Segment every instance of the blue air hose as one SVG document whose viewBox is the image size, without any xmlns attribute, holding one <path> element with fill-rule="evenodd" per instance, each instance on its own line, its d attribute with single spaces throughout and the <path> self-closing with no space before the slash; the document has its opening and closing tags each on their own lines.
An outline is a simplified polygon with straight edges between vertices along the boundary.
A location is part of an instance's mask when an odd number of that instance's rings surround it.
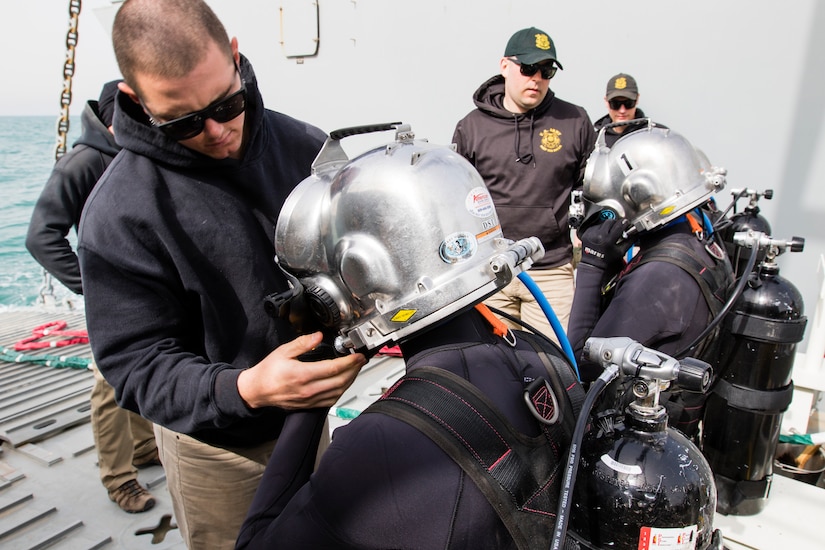
<svg viewBox="0 0 825 550">
<path fill-rule="evenodd" d="M 569 341 L 561 324 L 547 299 L 542 291 L 526 271 L 522 271 L 517 277 L 528 289 L 534 297 L 551 325 L 563 351 L 567 356 L 575 371 L 578 379 L 581 380 L 575 356 Z"/>
</svg>

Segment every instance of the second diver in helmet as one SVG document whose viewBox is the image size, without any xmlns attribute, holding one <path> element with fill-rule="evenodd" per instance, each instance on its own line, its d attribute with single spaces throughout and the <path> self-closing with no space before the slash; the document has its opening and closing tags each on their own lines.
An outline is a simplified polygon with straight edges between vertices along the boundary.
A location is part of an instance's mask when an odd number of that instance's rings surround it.
<svg viewBox="0 0 825 550">
<path fill-rule="evenodd" d="M 648 127 L 622 137 L 610 147 L 606 146 L 604 129 L 600 132 L 595 149 L 588 161 L 583 188 L 583 198 L 587 209 L 585 219 L 577 231 L 582 243 L 582 259 L 577 272 L 577 281 L 568 334 L 571 345 L 578 358 L 587 338 L 625 336 L 672 356 L 693 343 L 724 304 L 725 292 L 733 280 L 730 263 L 723 249 L 716 241 L 705 212 L 712 207 L 711 196 L 725 186 L 725 169 L 711 166 L 703 153 L 677 132 L 650 123 Z M 703 395 L 671 395 L 667 406 L 671 425 L 691 437 L 696 437 L 704 399 Z M 715 337 L 712 333 L 690 349 L 690 355 L 701 358 L 711 352 Z M 579 364 L 584 384 L 594 380 L 602 370 L 595 364 L 583 362 Z M 626 253 L 632 246 L 634 253 L 628 263 Z"/>
</svg>

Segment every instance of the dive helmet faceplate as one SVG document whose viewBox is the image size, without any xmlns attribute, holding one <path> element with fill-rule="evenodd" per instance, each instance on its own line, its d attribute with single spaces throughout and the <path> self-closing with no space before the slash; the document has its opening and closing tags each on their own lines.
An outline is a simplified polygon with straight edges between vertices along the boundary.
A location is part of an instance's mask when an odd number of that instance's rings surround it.
<svg viewBox="0 0 825 550">
<path fill-rule="evenodd" d="M 594 150 L 588 160 L 583 185 L 583 196 L 589 215 L 594 211 L 608 208 L 614 210 L 619 216 L 628 219 L 637 232 L 648 231 L 664 225 L 706 201 L 710 195 L 724 188 L 726 169 L 711 166 L 706 156 L 681 135 L 669 129 L 651 124 L 618 139 L 611 147 L 607 147 L 601 132 Z"/>
<path fill-rule="evenodd" d="M 535 236 L 515 243 L 504 239 L 491 197 L 476 169 L 450 147 L 433 145 L 415 138 L 407 125 L 397 127 L 396 140 L 348 161 L 332 134 L 313 165 L 313 174 L 296 187 L 283 207 L 276 229 L 275 244 L 280 267 L 299 279 L 307 300 L 323 325 L 338 330 L 338 348 L 375 349 L 392 340 L 397 341 L 482 300 L 504 286 L 545 252 Z"/>
</svg>

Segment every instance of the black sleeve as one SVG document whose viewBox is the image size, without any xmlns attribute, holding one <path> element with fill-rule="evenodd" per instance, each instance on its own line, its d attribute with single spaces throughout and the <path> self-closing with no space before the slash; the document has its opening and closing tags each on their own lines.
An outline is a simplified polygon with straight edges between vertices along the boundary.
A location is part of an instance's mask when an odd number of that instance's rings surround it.
<svg viewBox="0 0 825 550">
<path fill-rule="evenodd" d="M 278 518 L 292 497 L 308 482 L 313 469 L 321 435 L 328 409 L 294 412 L 287 417 L 277 444 L 271 456 L 236 543 L 237 549 L 272 548 L 269 533 L 279 530 Z"/>
<path fill-rule="evenodd" d="M 602 297 L 601 293 L 604 277 L 604 271 L 590 265 L 580 263 L 577 268 L 576 281 L 576 288 L 568 324 L 568 337 L 580 370 L 580 375 L 583 382 L 591 382 L 599 376 L 601 368 L 597 365 L 582 360 L 581 353 L 585 342 L 590 336 L 600 317 Z"/>
<path fill-rule="evenodd" d="M 72 228 L 78 225 L 83 207 L 89 194 L 111 159 L 93 148 L 78 146 L 65 155 L 55 166 L 35 205 L 27 233 L 25 245 L 34 259 L 59 281 L 76 294 L 82 294 L 81 275 L 77 256 L 67 237 Z"/>
</svg>

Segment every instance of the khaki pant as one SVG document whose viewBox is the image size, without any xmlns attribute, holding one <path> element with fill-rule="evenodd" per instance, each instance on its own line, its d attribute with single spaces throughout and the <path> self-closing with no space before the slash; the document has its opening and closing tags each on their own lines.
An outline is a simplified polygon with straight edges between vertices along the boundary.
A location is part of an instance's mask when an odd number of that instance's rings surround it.
<svg viewBox="0 0 825 550">
<path fill-rule="evenodd" d="M 167 486 L 172 499 L 175 518 L 182 537 L 188 548 L 194 550 L 206 549 L 211 550 L 233 549 L 242 524 L 254 496 L 275 443 L 269 442 L 250 448 L 221 448 L 204 443 L 184 434 L 156 425 L 155 434 L 167 479 Z M 328 427 L 319 449 L 319 454 L 329 446 Z"/>
<path fill-rule="evenodd" d="M 514 279 L 511 283 L 485 301 L 488 306 L 498 309 L 528 324 L 558 343 L 558 339 L 551 325 L 539 304 L 528 288 L 518 279 Z M 550 304 L 562 327 L 566 333 L 575 290 L 574 269 L 573 264 L 569 263 L 558 267 L 549 269 L 531 270 L 527 272 L 542 292 Z M 512 328 L 523 328 L 504 318 L 505 323 Z"/>
<path fill-rule="evenodd" d="M 138 462 L 154 453 L 156 446 L 152 423 L 136 414 L 118 406 L 115 397 L 115 391 L 105 380 L 93 362 L 91 366 L 96 380 L 90 396 L 91 410 L 91 421 L 95 443 L 98 455 L 99 472 L 102 483 L 107 490 L 113 491 L 126 482 L 137 478 L 137 469 L 133 466 L 133 462 Z"/>
</svg>

